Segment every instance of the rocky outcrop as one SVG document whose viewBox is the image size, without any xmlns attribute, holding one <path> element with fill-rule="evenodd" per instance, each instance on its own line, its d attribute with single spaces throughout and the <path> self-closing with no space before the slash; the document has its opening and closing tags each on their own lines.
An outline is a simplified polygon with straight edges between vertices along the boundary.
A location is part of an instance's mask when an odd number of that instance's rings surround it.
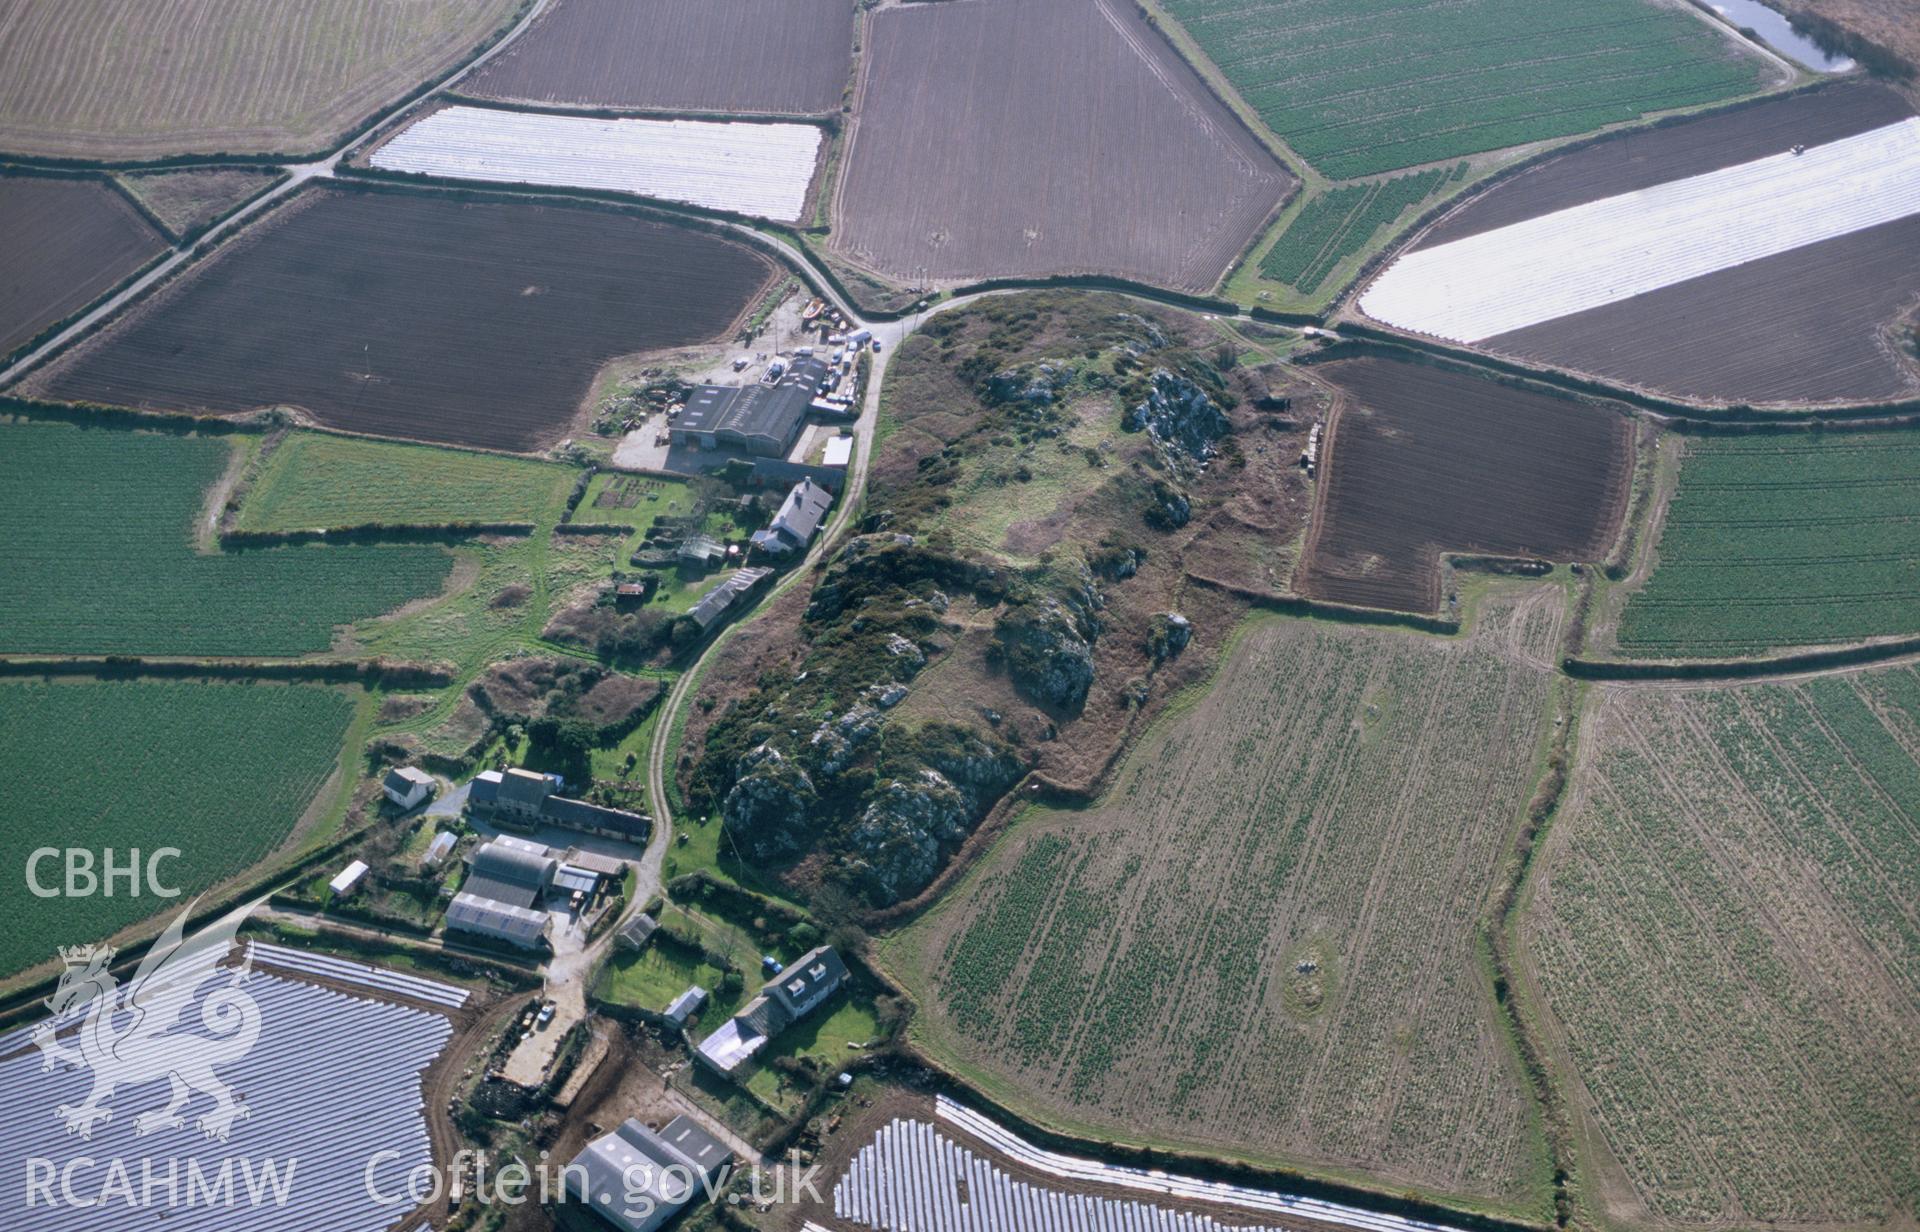
<svg viewBox="0 0 1920 1232">
<path fill-rule="evenodd" d="M 1177 529 L 1187 524 L 1191 517 L 1191 501 L 1184 491 L 1174 485 L 1163 480 L 1155 480 L 1151 492 L 1151 501 L 1144 516 L 1149 525 L 1159 530 L 1170 530 Z"/>
<path fill-rule="evenodd" d="M 1148 637 L 1147 648 L 1150 656 L 1156 664 L 1178 656 L 1190 643 L 1192 632 L 1191 622 L 1182 614 L 1176 612 L 1158 613 L 1153 619 Z"/>
<path fill-rule="evenodd" d="M 1223 410 L 1203 387 L 1186 377 L 1160 367 L 1152 373 L 1146 399 L 1129 410 L 1124 422 L 1128 430 L 1146 430 L 1169 462 L 1178 465 L 1207 461 L 1215 452 L 1215 443 L 1232 429 Z"/>
<path fill-rule="evenodd" d="M 1082 623 L 1060 600 L 1049 598 L 1016 606 L 1000 616 L 995 625 L 995 643 L 1014 683 L 1038 702 L 1069 713 L 1078 713 L 1083 707 L 1094 677 L 1092 638 L 1082 628 Z"/>
<path fill-rule="evenodd" d="M 1001 370 L 989 375 L 984 382 L 984 395 L 994 403 L 1022 403 L 1032 407 L 1051 406 L 1076 376 L 1076 370 L 1070 365 L 1047 362 L 1038 362 Z"/>
<path fill-rule="evenodd" d="M 849 765 L 858 751 L 880 731 L 883 719 L 878 710 L 866 705 L 856 705 L 838 718 L 823 721 L 809 737 L 809 755 L 816 770 L 824 776 L 837 775 Z"/>
<path fill-rule="evenodd" d="M 724 798 L 722 809 L 723 824 L 729 836 L 748 857 L 757 860 L 776 860 L 795 855 L 811 842 L 810 812 L 818 798 L 812 779 L 802 768 L 787 759 L 770 746 L 762 743 L 739 760 L 737 780 Z"/>
<path fill-rule="evenodd" d="M 990 808 L 1020 776 L 1024 766 L 1012 748 L 970 730 L 938 722 L 900 737 L 896 772 L 876 782 L 848 833 L 845 866 L 851 878 L 875 903 L 890 904 L 922 890 Z"/>
</svg>

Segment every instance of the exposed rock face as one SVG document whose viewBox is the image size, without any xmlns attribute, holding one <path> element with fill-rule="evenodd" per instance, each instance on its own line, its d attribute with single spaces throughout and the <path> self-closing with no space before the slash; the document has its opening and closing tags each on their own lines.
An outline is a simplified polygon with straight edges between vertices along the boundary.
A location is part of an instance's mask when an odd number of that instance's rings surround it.
<svg viewBox="0 0 1920 1232">
<path fill-rule="evenodd" d="M 1146 511 L 1145 518 L 1149 525 L 1162 530 L 1172 530 L 1186 525 L 1191 517 L 1191 503 L 1186 494 L 1177 487 L 1162 480 L 1155 480 L 1152 491 L 1153 502 Z"/>
<path fill-rule="evenodd" d="M 723 801 L 722 818 L 728 834 L 751 859 L 777 860 L 798 853 L 810 840 L 809 812 L 818 797 L 809 774 L 764 743 L 741 757 L 738 767 L 739 777 Z"/>
<path fill-rule="evenodd" d="M 894 658 L 896 669 L 902 672 L 909 678 L 925 665 L 926 659 L 925 653 L 910 639 L 897 633 L 889 635 L 886 645 L 887 652 Z"/>
<path fill-rule="evenodd" d="M 996 623 L 995 638 L 1015 684 L 1043 703 L 1075 714 L 1083 707 L 1094 676 L 1092 638 L 1082 630 L 1082 624 L 1062 602 L 1051 598 L 1019 606 L 1002 615 Z"/>
<path fill-rule="evenodd" d="M 1020 402 L 1032 406 L 1047 406 L 1053 404 L 1067 385 L 1074 379 L 1075 369 L 1070 365 L 1042 362 L 1022 365 L 993 373 L 985 382 L 985 393 L 989 400 L 999 403 Z"/>
<path fill-rule="evenodd" d="M 892 903 L 923 890 L 990 807 L 1022 773 L 1017 755 L 1005 745 L 996 745 L 974 733 L 947 725 L 936 725 L 918 733 L 913 754 L 924 762 L 917 770 L 881 781 L 867 796 L 865 806 L 849 832 L 847 868 L 875 902 Z"/>
<path fill-rule="evenodd" d="M 822 775 L 837 775 L 849 765 L 858 749 L 869 741 L 881 729 L 882 715 L 871 706 L 857 705 L 835 720 L 824 721 L 809 737 L 810 754 L 816 769 Z"/>
<path fill-rule="evenodd" d="M 1162 367 L 1153 371 L 1148 398 L 1128 412 L 1124 423 L 1131 430 L 1146 430 L 1170 462 L 1203 462 L 1213 455 L 1215 443 L 1230 431 L 1230 424 L 1225 414 L 1204 389 L 1191 380 Z"/>
<path fill-rule="evenodd" d="M 1184 615 L 1174 612 L 1156 614 L 1148 639 L 1148 650 L 1156 664 L 1177 656 L 1190 644 L 1192 632 L 1191 622 Z"/>
</svg>

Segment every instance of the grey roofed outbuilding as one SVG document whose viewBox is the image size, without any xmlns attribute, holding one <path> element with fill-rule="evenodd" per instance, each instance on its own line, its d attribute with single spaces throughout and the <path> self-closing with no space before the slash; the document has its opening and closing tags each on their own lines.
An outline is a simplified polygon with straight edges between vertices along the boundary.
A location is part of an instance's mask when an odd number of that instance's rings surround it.
<svg viewBox="0 0 1920 1232">
<path fill-rule="evenodd" d="M 703 1181 L 715 1177 L 731 1158 L 723 1146 L 683 1114 L 671 1120 L 657 1134 L 637 1119 L 629 1119 L 612 1132 L 593 1140 L 573 1159 L 563 1173 L 566 1193 L 624 1232 L 654 1232 L 703 1193 Z"/>
<path fill-rule="evenodd" d="M 540 815 L 544 819 L 565 827 L 605 833 L 644 844 L 651 831 L 651 821 L 645 815 L 598 805 L 585 801 L 551 795 L 543 804 Z"/>
<path fill-rule="evenodd" d="M 616 934 L 616 941 L 620 944 L 633 949 L 643 948 L 658 927 L 658 923 L 651 915 L 641 911 L 621 925 Z"/>
<path fill-rule="evenodd" d="M 405 793 L 411 788 L 420 786 L 433 787 L 436 782 L 432 775 L 418 768 L 409 766 L 402 766 L 390 769 L 383 783 L 384 787 Z"/>
<path fill-rule="evenodd" d="M 690 396 L 682 413 L 672 426 L 672 434 L 683 441 L 690 436 L 709 439 L 716 445 L 735 447 L 760 456 L 783 456 L 797 437 L 810 404 L 828 375 L 829 366 L 819 357 L 795 358 L 782 378 L 772 385 L 758 384 L 742 387 L 701 386 Z"/>
<path fill-rule="evenodd" d="M 693 985 L 688 988 L 668 1005 L 663 1016 L 676 1027 L 684 1028 L 689 1019 L 704 1007 L 709 997 L 708 991 L 701 986 Z"/>
<path fill-rule="evenodd" d="M 745 594 L 750 591 L 773 572 L 768 568 L 754 567 L 737 570 L 700 599 L 689 611 L 690 617 L 704 630 L 709 628 Z"/>
<path fill-rule="evenodd" d="M 544 937 L 548 924 L 547 913 L 463 892 L 455 896 L 449 906 L 446 917 L 449 929 L 468 932 L 501 940 L 526 948 L 537 948 Z"/>
<path fill-rule="evenodd" d="M 497 793 L 497 803 L 516 807 L 535 810 L 558 787 L 552 777 L 517 768 L 510 768 L 503 773 Z"/>
<path fill-rule="evenodd" d="M 470 783 L 467 801 L 469 805 L 493 805 L 496 801 L 504 777 L 499 771 L 491 770 L 478 773 Z"/>
</svg>

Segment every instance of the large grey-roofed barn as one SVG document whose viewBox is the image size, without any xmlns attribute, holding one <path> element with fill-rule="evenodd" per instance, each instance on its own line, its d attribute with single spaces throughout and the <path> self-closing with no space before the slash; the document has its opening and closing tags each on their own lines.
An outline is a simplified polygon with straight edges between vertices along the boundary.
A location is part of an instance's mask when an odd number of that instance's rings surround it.
<svg viewBox="0 0 1920 1232">
<path fill-rule="evenodd" d="M 564 1174 L 568 1197 L 582 1202 L 623 1232 L 653 1232 L 701 1194 L 702 1180 L 716 1175 L 731 1158 L 723 1145 L 682 1114 L 655 1132 L 636 1119 L 629 1119 L 612 1132 L 594 1140 L 573 1159 Z"/>
<path fill-rule="evenodd" d="M 496 840 L 485 844 L 475 855 L 468 878 L 462 887 L 463 893 L 524 909 L 532 907 L 551 884 L 558 861 Z"/>
<path fill-rule="evenodd" d="M 501 940 L 527 948 L 538 947 L 550 921 L 546 913 L 465 892 L 456 895 L 450 904 L 446 916 L 449 929 L 469 932 Z"/>
<path fill-rule="evenodd" d="M 760 456 L 777 457 L 786 454 L 797 438 L 811 402 L 829 371 L 825 361 L 805 356 L 796 360 L 778 382 L 740 387 L 702 386 L 694 392 L 672 430 L 677 440 L 707 448 L 735 447 Z"/>
</svg>

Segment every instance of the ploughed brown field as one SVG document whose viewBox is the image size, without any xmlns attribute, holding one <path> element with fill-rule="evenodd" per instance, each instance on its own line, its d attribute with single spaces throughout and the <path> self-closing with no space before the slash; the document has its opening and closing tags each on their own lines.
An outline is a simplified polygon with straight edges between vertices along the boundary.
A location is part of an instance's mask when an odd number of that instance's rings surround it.
<svg viewBox="0 0 1920 1232">
<path fill-rule="evenodd" d="M 564 432 L 601 365 L 619 355 L 710 340 L 722 336 L 773 275 L 770 261 L 724 239 L 606 209 L 461 199 L 435 194 L 316 189 L 32 382 L 35 395 L 147 408 L 241 412 L 278 404 L 301 408 L 323 424 L 354 431 L 505 449 L 532 450 Z"/>
<path fill-rule="evenodd" d="M 853 31 L 853 0 L 559 0 L 505 51 L 460 85 L 461 92 L 476 97 L 566 106 L 817 115 L 838 109 L 850 74 Z"/>
<path fill-rule="evenodd" d="M 838 252 L 881 273 L 908 281 L 1079 273 L 1111 274 L 1197 292 L 1211 287 L 1293 185 L 1291 177 L 1179 59 L 1162 37 L 1124 0 L 979 0 L 963 4 L 918 4 L 875 10 L 863 64 L 857 121 L 849 140 L 831 244 Z"/>
<path fill-rule="evenodd" d="M 1332 362 L 1312 370 L 1343 393 L 1322 471 L 1327 489 L 1297 583 L 1312 598 L 1421 613 L 1440 608 L 1441 553 L 1478 553 L 1564 560 L 1594 560 L 1606 554 L 1621 526 L 1631 474 L 1631 428 L 1626 418 L 1609 410 L 1448 370 L 1392 360 L 1368 358 Z"/>
<path fill-rule="evenodd" d="M 1488 349 L 1673 395 L 1715 401 L 1827 403 L 1899 398 L 1920 392 L 1920 362 L 1889 334 L 1901 313 L 1920 299 L 1920 218 L 1919 214 L 1488 339 L 1482 345 Z"/>
<path fill-rule="evenodd" d="M 1895 337 L 1900 316 L 1920 298 L 1920 218 L 1906 218 L 1484 340 L 1479 348 L 1663 394 L 1706 401 L 1767 404 L 1855 402 L 1909 396 L 1920 389 L 1920 367 Z M 1796 145 L 1818 145 L 1898 122 L 1914 113 L 1905 99 L 1882 85 L 1850 81 L 1648 131 L 1616 136 L 1525 170 L 1466 203 L 1426 232 L 1413 247 L 1426 248 L 1588 202 L 1782 153 Z"/>
<path fill-rule="evenodd" d="M 6 248 L 4 275 L 0 275 L 0 357 L 7 356 L 53 324 L 84 308 L 163 250 L 167 241 L 118 192 L 100 179 L 8 175 L 0 178 L 0 232 Z"/>
</svg>

